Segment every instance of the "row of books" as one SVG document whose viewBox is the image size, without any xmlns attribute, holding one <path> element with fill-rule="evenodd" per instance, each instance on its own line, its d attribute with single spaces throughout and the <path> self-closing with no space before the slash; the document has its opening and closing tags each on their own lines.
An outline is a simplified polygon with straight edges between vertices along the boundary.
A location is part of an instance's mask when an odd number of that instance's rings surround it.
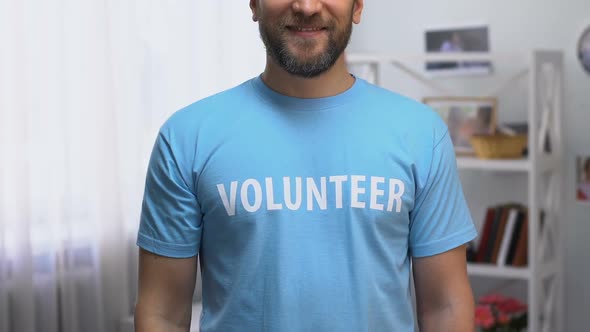
<svg viewBox="0 0 590 332">
<path fill-rule="evenodd" d="M 473 251 L 468 257 L 468 261 L 476 263 L 484 263 L 495 264 L 499 266 L 515 266 L 519 267 L 527 265 L 528 255 L 528 210 L 525 206 L 518 204 L 510 203 L 487 208 L 484 221 L 480 233 L 480 240 L 476 250 Z"/>
</svg>

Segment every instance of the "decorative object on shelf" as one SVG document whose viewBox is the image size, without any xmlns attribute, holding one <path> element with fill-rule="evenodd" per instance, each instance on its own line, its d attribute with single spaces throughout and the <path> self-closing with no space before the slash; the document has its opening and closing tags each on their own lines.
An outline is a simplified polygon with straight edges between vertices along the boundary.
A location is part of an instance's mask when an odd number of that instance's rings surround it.
<svg viewBox="0 0 590 332">
<path fill-rule="evenodd" d="M 528 314 L 527 312 L 528 308 L 526 304 L 512 297 L 506 297 L 500 294 L 488 294 L 480 298 L 475 310 L 475 320 L 476 326 L 480 328 L 483 332 L 519 332 L 524 330 L 527 326 Z"/>
<path fill-rule="evenodd" d="M 498 135 L 473 135 L 470 140 L 470 142 L 474 150 L 477 157 L 483 159 L 514 159 L 521 158 L 527 146 L 528 136 L 523 134 L 513 135 L 505 135 L 502 134 Z"/>
<path fill-rule="evenodd" d="M 577 175 L 577 190 L 576 195 L 578 202 L 590 204 L 590 156 L 578 156 L 576 161 L 577 169 L 576 173 Z"/>
<path fill-rule="evenodd" d="M 488 29 L 487 25 L 467 25 L 463 26 L 457 26 L 437 28 L 428 28 L 425 32 L 425 46 L 427 54 L 455 53 L 484 52 L 490 52 Z M 447 76 L 489 74 L 492 70 L 492 65 L 490 61 L 432 61 L 426 62 L 426 70 L 429 74 L 439 76 Z"/>
<path fill-rule="evenodd" d="M 585 29 L 580 38 L 578 44 L 577 51 L 578 57 L 582 66 L 589 75 L 590 73 L 590 26 Z"/>
<path fill-rule="evenodd" d="M 471 141 L 471 137 L 475 135 L 493 135 L 496 129 L 497 99 L 490 97 L 425 97 L 423 102 L 436 110 L 446 123 L 449 129 L 450 136 L 457 154 L 474 154 L 474 150 Z"/>
<path fill-rule="evenodd" d="M 505 123 L 499 124 L 497 128 L 497 132 L 498 132 L 505 135 L 510 135 L 512 136 L 521 134 L 524 135 L 528 134 L 529 126 L 528 127 L 528 122 L 512 122 L 510 123 Z"/>
<path fill-rule="evenodd" d="M 498 125 L 497 132 L 503 134 L 512 136 L 517 135 L 528 135 L 528 122 L 509 122 L 507 123 L 503 123 Z M 542 141 L 544 148 L 544 152 L 551 153 L 551 136 L 548 130 L 545 135 L 541 141 Z M 523 156 L 528 156 L 528 147 L 523 151 Z"/>
</svg>

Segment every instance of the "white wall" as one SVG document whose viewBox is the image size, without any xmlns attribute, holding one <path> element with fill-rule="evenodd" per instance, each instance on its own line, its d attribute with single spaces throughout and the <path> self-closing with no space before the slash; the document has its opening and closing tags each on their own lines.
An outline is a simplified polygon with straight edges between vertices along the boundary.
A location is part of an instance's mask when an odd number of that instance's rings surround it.
<svg viewBox="0 0 590 332">
<path fill-rule="evenodd" d="M 259 37 L 258 28 L 258 23 L 252 21 L 252 14 L 246 1 L 237 4 L 232 1 L 217 3 L 204 1 L 195 7 L 197 18 L 201 22 L 194 22 L 193 27 L 197 33 L 197 43 L 195 43 L 196 58 L 198 59 L 194 73 L 199 79 L 197 90 L 200 98 L 234 86 L 254 76 L 259 74 L 263 71 L 266 57 L 263 44 Z"/>
<path fill-rule="evenodd" d="M 425 27 L 476 22 L 483 22 L 490 25 L 490 44 L 492 52 L 505 53 L 524 52 L 533 48 L 561 49 L 565 52 L 566 108 L 564 117 L 566 151 L 565 172 L 566 179 L 565 210 L 561 224 L 565 227 L 566 249 L 566 278 L 566 315 L 567 331 L 585 331 L 590 301 L 590 289 L 584 285 L 590 278 L 590 244 L 587 237 L 590 233 L 590 207 L 575 203 L 575 166 L 574 159 L 577 154 L 590 154 L 590 75 L 583 72 L 576 58 L 576 47 L 578 39 L 585 26 L 590 25 L 590 0 L 522 0 L 518 1 L 498 0 L 469 1 L 465 0 L 440 1 L 430 0 L 408 2 L 397 0 L 374 0 L 365 2 L 363 21 L 355 29 L 348 52 L 419 53 L 424 49 L 423 32 Z M 512 113 L 512 106 L 521 104 L 514 102 L 500 110 L 500 116 L 508 121 L 521 117 Z M 388 81 L 411 95 L 417 92 L 418 86 L 404 87 L 403 77 Z"/>
</svg>

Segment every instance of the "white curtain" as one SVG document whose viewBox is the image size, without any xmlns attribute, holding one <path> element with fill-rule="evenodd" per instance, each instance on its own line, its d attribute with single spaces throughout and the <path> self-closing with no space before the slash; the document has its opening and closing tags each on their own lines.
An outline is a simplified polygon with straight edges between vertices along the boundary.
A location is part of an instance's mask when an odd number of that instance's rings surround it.
<svg viewBox="0 0 590 332">
<path fill-rule="evenodd" d="M 0 0 L 0 331 L 31 332 L 116 331 L 119 319 L 131 314 L 135 299 L 136 261 L 135 233 L 137 228 L 146 165 L 157 129 L 172 112 L 198 99 L 239 83 L 261 72 L 264 64 L 264 53 L 246 1 L 168 0 Z"/>
</svg>

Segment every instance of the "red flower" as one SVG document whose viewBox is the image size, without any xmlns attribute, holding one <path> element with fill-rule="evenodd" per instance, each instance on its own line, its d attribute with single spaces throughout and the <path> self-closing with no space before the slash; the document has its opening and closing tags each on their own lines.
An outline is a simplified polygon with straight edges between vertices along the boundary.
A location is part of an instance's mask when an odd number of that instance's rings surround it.
<svg viewBox="0 0 590 332">
<path fill-rule="evenodd" d="M 505 297 L 499 294 L 492 294 L 481 297 L 475 311 L 475 321 L 476 325 L 486 331 L 490 331 L 503 330 L 509 328 L 519 331 L 527 326 L 527 305 L 512 297 Z"/>
<path fill-rule="evenodd" d="M 477 326 L 480 326 L 484 328 L 489 328 L 493 326 L 495 324 L 494 315 L 490 306 L 486 305 L 479 305 L 476 307 L 475 314 L 475 322 Z"/>
<path fill-rule="evenodd" d="M 527 306 L 521 302 L 516 299 L 512 298 L 507 298 L 502 302 L 497 304 L 497 308 L 499 312 L 511 315 L 512 314 L 519 314 L 524 312 L 527 310 Z"/>
<path fill-rule="evenodd" d="M 488 294 L 490 295 L 483 296 L 480 298 L 479 303 L 481 304 L 496 305 L 505 301 L 505 297 L 499 294 Z"/>
<path fill-rule="evenodd" d="M 501 325 L 506 325 L 510 322 L 511 318 L 508 314 L 501 312 L 499 312 L 498 315 L 498 323 L 503 324 Z"/>
</svg>

